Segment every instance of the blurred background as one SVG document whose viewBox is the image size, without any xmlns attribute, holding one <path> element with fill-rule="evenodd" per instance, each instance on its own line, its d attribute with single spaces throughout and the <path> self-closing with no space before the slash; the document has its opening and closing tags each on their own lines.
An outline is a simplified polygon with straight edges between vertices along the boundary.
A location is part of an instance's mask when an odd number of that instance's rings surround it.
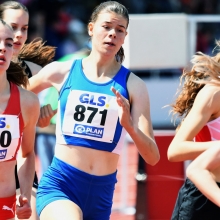
<svg viewBox="0 0 220 220">
<path fill-rule="evenodd" d="M 36 37 L 41 37 L 46 40 L 48 45 L 57 47 L 55 60 L 61 59 L 65 56 L 76 52 L 81 49 L 89 46 L 87 31 L 87 24 L 92 11 L 94 7 L 104 1 L 98 0 L 19 0 L 28 7 L 30 14 L 30 20 L 28 41 L 32 40 Z M 210 55 L 215 45 L 215 40 L 220 38 L 220 22 L 209 22 L 201 20 L 190 22 L 190 16 L 203 15 L 203 16 L 218 15 L 220 11 L 220 0 L 119 0 L 119 2 L 125 5 L 128 9 L 130 15 L 152 15 L 159 14 L 166 15 L 179 14 L 188 16 L 187 25 L 185 32 L 187 32 L 187 45 L 185 49 L 189 55 L 185 58 L 188 62 L 195 51 L 201 51 Z M 172 65 L 168 66 L 162 66 L 153 58 L 157 62 L 158 68 L 155 64 L 152 69 L 147 66 L 132 68 L 132 65 L 127 65 L 134 73 L 147 80 L 152 79 L 149 88 L 150 98 L 152 102 L 151 110 L 153 123 L 155 129 L 174 129 L 169 116 L 169 108 L 162 108 L 171 103 L 178 84 L 177 79 L 182 72 L 184 65 L 176 66 Z M 176 37 L 175 42 L 180 51 L 175 56 L 183 55 L 181 49 L 181 41 Z M 146 35 L 138 43 L 141 47 L 147 39 L 151 42 L 153 38 L 148 37 L 146 30 Z M 155 90 L 154 83 L 158 84 L 158 88 L 167 87 L 164 92 Z M 164 52 L 164 49 L 155 44 L 155 55 L 159 50 Z M 169 32 L 174 34 L 178 31 L 173 29 L 165 31 L 164 35 Z M 164 38 L 161 34 L 159 42 L 162 42 Z M 131 46 L 136 41 L 132 39 Z M 193 46 L 188 43 L 194 41 Z M 193 27 L 194 31 L 187 30 Z M 128 32 L 132 32 L 131 28 Z M 157 78 L 157 82 L 153 78 Z M 161 103 L 160 107 L 157 103 Z M 144 28 L 139 27 L 140 30 Z M 145 61 L 148 62 L 149 58 Z"/>
<path fill-rule="evenodd" d="M 89 17 L 94 7 L 104 1 L 98 0 L 20 0 L 19 1 L 28 7 L 30 15 L 29 40 L 40 36 L 47 41 L 47 44 L 57 47 L 57 50 L 55 59 L 58 59 L 63 56 L 78 50 L 85 46 L 88 42 L 87 30 L 86 30 Z M 220 0 L 122 0 L 117 2 L 124 4 L 127 7 L 130 14 L 143 14 L 166 13 L 184 13 L 188 15 L 218 15 L 220 11 Z M 204 23 L 200 22 L 198 26 L 197 34 L 198 38 L 197 42 L 196 49 L 207 53 L 211 52 L 214 46 L 214 40 L 219 38 L 220 32 L 219 23 Z M 168 73 L 162 73 L 162 75 L 166 75 Z M 0 3 L 5 2 L 1 0 Z"/>
<path fill-rule="evenodd" d="M 198 51 L 211 55 L 219 50 L 213 50 L 216 45 L 216 40 L 220 39 L 220 0 L 117 0 L 126 6 L 130 14 L 130 24 L 128 30 L 128 36 L 124 46 L 126 58 L 124 64 L 145 81 L 149 91 L 151 114 L 156 141 L 160 150 L 161 160 L 156 166 L 150 167 L 142 160 L 130 138 L 127 138 L 119 164 L 118 173 L 118 182 L 116 186 L 111 220 L 134 220 L 170 219 L 177 193 L 185 178 L 186 163 L 169 163 L 166 157 L 167 148 L 175 132 L 175 127 L 171 120 L 169 104 L 174 100 L 179 83 L 179 78 L 184 68 L 189 65 L 191 57 Z M 84 48 L 90 48 L 87 32 L 87 24 L 90 16 L 95 6 L 104 1 L 96 0 L 20 0 L 29 10 L 30 14 L 29 35 L 28 42 L 37 37 L 42 37 L 48 44 L 57 48 L 54 60 L 64 60 L 70 55 Z M 37 163 L 39 174 L 42 161 L 40 157 Z"/>
</svg>

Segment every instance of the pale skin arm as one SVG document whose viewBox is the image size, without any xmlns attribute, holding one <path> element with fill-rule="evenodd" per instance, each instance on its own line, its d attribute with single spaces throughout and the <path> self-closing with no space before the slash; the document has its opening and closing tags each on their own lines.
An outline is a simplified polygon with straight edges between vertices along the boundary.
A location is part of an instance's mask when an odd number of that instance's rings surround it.
<svg viewBox="0 0 220 220">
<path fill-rule="evenodd" d="M 198 93 L 191 110 L 187 116 L 182 123 L 177 132 L 170 145 L 169 146 L 167 154 L 169 161 L 176 162 L 188 160 L 192 160 L 194 159 L 203 152 L 210 147 L 214 145 L 220 141 L 194 142 L 193 140 L 196 135 L 205 125 L 213 116 L 219 117 L 220 105 L 219 101 L 220 99 L 220 94 L 219 87 L 212 85 L 207 85 Z"/>
<path fill-rule="evenodd" d="M 69 72 L 73 61 L 59 62 L 55 61 L 47 65 L 38 72 L 39 73 L 35 75 L 29 79 L 29 84 L 27 88 L 29 90 L 37 94 L 43 90 L 52 86 L 53 86 L 59 91 L 62 86 L 64 79 Z"/>
<path fill-rule="evenodd" d="M 42 128 L 48 126 L 50 123 L 51 118 L 56 114 L 57 110 L 52 110 L 51 105 L 49 104 L 46 105 L 41 107 L 40 111 L 40 115 L 38 121 L 37 126 Z M 35 76 L 42 68 L 41 66 L 29 61 L 25 61 L 25 62 L 28 66 L 30 69 L 33 76 Z"/>
<path fill-rule="evenodd" d="M 34 94 L 23 89 L 20 89 L 20 93 L 22 110 L 22 114 L 25 126 L 24 128 L 21 146 L 20 157 L 18 165 L 18 175 L 20 186 L 20 191 L 21 195 L 19 197 L 19 204 L 16 208 L 16 214 L 19 219 L 29 218 L 31 214 L 30 200 L 31 196 L 31 191 L 34 177 L 35 167 L 34 141 L 35 139 L 35 129 L 36 125 L 39 115 L 39 111 L 40 107 L 38 97 Z"/>
<path fill-rule="evenodd" d="M 64 78 L 69 71 L 73 61 L 68 61 L 66 62 L 53 62 L 49 64 L 40 70 L 39 72 L 29 79 L 29 84 L 27 88 L 29 90 L 37 94 L 43 90 L 52 86 L 53 86 L 59 91 L 60 88 L 62 84 Z M 57 110 L 58 109 L 52 109 L 50 104 L 49 104 L 42 107 L 41 107 L 39 120 L 38 121 L 37 126 L 41 127 L 45 127 L 49 125 L 50 123 L 51 118 L 56 114 Z"/>
<path fill-rule="evenodd" d="M 117 101 L 119 108 L 119 116 L 121 125 L 124 127 L 134 142 L 140 154 L 146 162 L 151 165 L 155 165 L 160 159 L 159 151 L 154 138 L 152 125 L 150 115 L 150 105 L 148 92 L 145 83 L 139 78 L 132 73 L 129 77 L 127 85 L 128 85 L 128 89 L 130 98 L 131 106 L 131 114 L 130 109 L 129 101 L 122 96 L 119 91 L 116 91 L 113 87 L 112 90 L 115 95 L 116 95 Z"/>
<path fill-rule="evenodd" d="M 212 171 L 219 167 L 220 165 L 220 146 L 217 145 L 210 148 L 204 152 L 193 161 L 188 167 L 186 171 L 186 175 L 205 196 L 214 203 L 218 206 L 220 207 L 220 190 L 218 185 L 216 184 L 215 179 L 212 173 Z"/>
</svg>

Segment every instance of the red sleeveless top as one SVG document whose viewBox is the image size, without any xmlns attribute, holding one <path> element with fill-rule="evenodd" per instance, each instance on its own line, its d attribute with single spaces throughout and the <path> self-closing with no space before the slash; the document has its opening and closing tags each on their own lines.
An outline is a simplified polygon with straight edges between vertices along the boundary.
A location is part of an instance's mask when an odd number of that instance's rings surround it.
<svg viewBox="0 0 220 220">
<path fill-rule="evenodd" d="M 10 83 L 10 98 L 9 98 L 7 106 L 4 112 L 1 114 L 0 123 L 1 128 L 0 132 L 0 162 L 3 161 L 7 161 L 16 160 L 16 156 L 21 144 L 22 136 L 23 135 L 24 123 L 21 110 L 20 101 L 20 95 L 19 91 L 18 86 L 12 83 Z M 5 116 L 7 117 L 2 117 Z"/>
<path fill-rule="evenodd" d="M 214 120 L 207 123 L 196 136 L 194 139 L 195 142 L 202 142 L 211 141 L 220 140 L 220 117 L 219 117 L 215 119 Z"/>
</svg>

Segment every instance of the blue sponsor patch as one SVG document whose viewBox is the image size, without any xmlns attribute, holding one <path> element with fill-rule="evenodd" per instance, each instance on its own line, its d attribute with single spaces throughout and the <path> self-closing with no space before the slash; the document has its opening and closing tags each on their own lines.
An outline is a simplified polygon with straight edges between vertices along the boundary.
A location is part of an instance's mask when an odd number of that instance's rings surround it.
<svg viewBox="0 0 220 220">
<path fill-rule="evenodd" d="M 6 159 L 5 158 L 7 154 L 7 149 L 5 150 L 0 150 L 0 160 L 2 159 Z"/>
<path fill-rule="evenodd" d="M 102 138 L 103 134 L 104 128 L 99 128 L 92 126 L 83 125 L 79 124 L 75 124 L 75 126 L 73 132 L 74 134 L 83 135 L 90 136 L 98 138 Z"/>
</svg>

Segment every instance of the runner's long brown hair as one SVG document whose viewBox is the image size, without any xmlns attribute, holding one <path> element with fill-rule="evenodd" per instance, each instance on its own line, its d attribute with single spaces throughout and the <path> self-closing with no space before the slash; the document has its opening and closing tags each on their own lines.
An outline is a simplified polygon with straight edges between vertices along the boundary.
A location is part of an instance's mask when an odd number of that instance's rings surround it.
<svg viewBox="0 0 220 220">
<path fill-rule="evenodd" d="M 195 99 L 199 91 L 203 88 L 205 84 L 212 82 L 216 83 L 220 83 L 220 53 L 218 53 L 214 56 L 210 56 L 205 54 L 199 51 L 193 58 L 191 61 L 193 65 L 190 70 L 184 69 L 182 76 L 180 78 L 180 84 L 176 94 L 177 96 L 175 102 L 171 105 L 172 109 L 171 112 L 174 118 L 174 122 L 177 117 L 180 117 L 182 121 L 187 116 L 191 109 L 193 105 Z M 217 43 L 217 47 L 219 47 L 220 43 L 219 41 L 215 43 Z"/>
</svg>

